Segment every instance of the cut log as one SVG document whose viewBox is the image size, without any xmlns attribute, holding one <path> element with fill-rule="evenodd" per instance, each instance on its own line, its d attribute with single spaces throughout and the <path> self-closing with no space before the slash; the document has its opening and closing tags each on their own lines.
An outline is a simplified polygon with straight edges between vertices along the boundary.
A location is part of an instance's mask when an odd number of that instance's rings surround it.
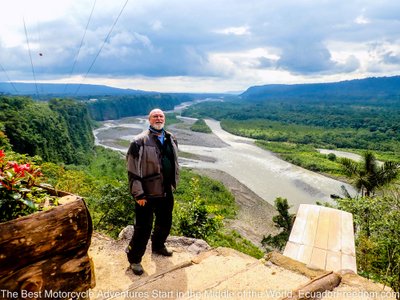
<svg viewBox="0 0 400 300">
<path fill-rule="evenodd" d="M 94 287 L 94 277 L 92 273 L 92 268 L 90 259 L 85 251 L 81 251 L 81 253 L 71 253 L 70 256 L 58 255 L 27 266 L 13 272 L 6 277 L 0 279 L 1 289 L 18 293 L 18 299 L 30 298 L 23 296 L 29 294 L 36 296 L 35 299 L 63 299 L 72 298 L 71 296 Z"/>
<path fill-rule="evenodd" d="M 327 291 L 331 291 L 339 285 L 341 281 L 341 277 L 338 273 L 330 272 L 312 280 L 304 285 L 301 286 L 294 290 L 291 296 L 283 298 L 281 300 L 287 300 L 292 299 L 290 300 L 311 299 L 318 299 L 322 298 L 322 295 Z"/>
<path fill-rule="evenodd" d="M 43 293 L 50 290 L 54 292 L 83 291 L 94 285 L 94 277 L 92 273 L 93 268 L 87 253 L 90 245 L 92 233 L 92 221 L 84 200 L 79 197 L 66 193 L 59 196 L 76 197 L 74 200 L 46 211 L 39 212 L 0 224 L 0 288 L 9 292 L 33 291 Z"/>
<path fill-rule="evenodd" d="M 7 276 L 8 272 L 12 271 L 33 262 L 41 260 L 42 258 L 68 252 L 77 249 L 88 249 L 90 243 L 92 228 L 89 214 L 85 204 L 82 199 L 77 198 L 77 200 L 67 204 L 53 208 L 47 211 L 41 212 L 6 222 L 0 224 L 0 277 Z"/>
<path fill-rule="evenodd" d="M 303 263 L 286 256 L 283 255 L 277 252 L 272 251 L 268 253 L 265 257 L 265 259 L 271 262 L 276 265 L 284 268 L 290 271 L 292 271 L 300 274 L 310 278 L 311 279 L 324 275 L 328 271 L 317 269 L 311 269 L 309 268 Z"/>
</svg>

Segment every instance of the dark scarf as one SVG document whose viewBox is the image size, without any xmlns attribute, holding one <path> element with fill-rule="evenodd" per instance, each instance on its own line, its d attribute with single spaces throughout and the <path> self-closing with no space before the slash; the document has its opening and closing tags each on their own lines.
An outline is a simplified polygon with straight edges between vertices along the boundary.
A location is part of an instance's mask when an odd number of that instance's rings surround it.
<svg viewBox="0 0 400 300">
<path fill-rule="evenodd" d="M 153 133 L 157 135 L 162 134 L 163 131 L 165 131 L 163 127 L 161 130 L 158 130 L 154 128 L 151 126 L 149 126 L 149 130 Z"/>
</svg>

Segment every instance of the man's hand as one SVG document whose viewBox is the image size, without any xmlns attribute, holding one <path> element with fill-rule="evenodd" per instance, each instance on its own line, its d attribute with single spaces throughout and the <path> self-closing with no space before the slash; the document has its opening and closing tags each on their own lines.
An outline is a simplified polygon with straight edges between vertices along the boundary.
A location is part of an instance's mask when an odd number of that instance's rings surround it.
<svg viewBox="0 0 400 300">
<path fill-rule="evenodd" d="M 147 202 L 147 200 L 145 199 L 140 199 L 136 201 L 139 205 L 140 206 L 145 206 Z"/>
</svg>

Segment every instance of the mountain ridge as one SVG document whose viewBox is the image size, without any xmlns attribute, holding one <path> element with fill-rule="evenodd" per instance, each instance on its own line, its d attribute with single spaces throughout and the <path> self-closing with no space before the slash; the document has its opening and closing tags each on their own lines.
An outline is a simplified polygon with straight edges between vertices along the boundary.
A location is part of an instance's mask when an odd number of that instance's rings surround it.
<svg viewBox="0 0 400 300">
<path fill-rule="evenodd" d="M 150 94 L 156 93 L 157 92 L 139 90 L 118 88 L 105 85 L 93 84 L 70 84 L 48 83 L 39 83 L 13 82 L 0 82 L 0 94 L 17 95 L 47 95 L 72 96 L 70 95 L 79 96 L 85 96 L 90 95 L 94 96 L 105 95 L 127 95 Z"/>
<path fill-rule="evenodd" d="M 389 77 L 372 77 L 361 79 L 348 80 L 330 83 L 317 83 L 295 84 L 272 84 L 249 87 L 240 97 L 245 100 L 265 100 L 275 98 L 293 98 L 316 97 L 339 97 L 362 98 L 371 98 L 400 97 L 400 76 L 393 76 Z"/>
<path fill-rule="evenodd" d="M 382 98 L 392 96 L 396 96 L 400 97 L 400 75 L 395 76 L 371 77 L 325 83 L 278 84 L 268 84 L 251 86 L 241 93 L 235 92 L 240 98 L 247 100 L 262 100 L 274 98 L 293 98 L 316 97 L 328 96 L 331 97 L 372 98 Z M 92 97 L 107 95 L 113 96 L 120 95 L 143 95 L 158 94 L 161 92 L 135 89 L 126 89 L 97 84 L 72 84 L 50 83 L 5 82 L 0 82 L 0 94 L 11 95 L 35 95 L 40 98 L 42 96 L 94 96 Z M 232 94 L 230 91 L 225 93 L 182 93 L 185 94 L 212 94 L 227 95 Z M 166 93 L 169 94 L 177 94 L 175 93 Z"/>
</svg>

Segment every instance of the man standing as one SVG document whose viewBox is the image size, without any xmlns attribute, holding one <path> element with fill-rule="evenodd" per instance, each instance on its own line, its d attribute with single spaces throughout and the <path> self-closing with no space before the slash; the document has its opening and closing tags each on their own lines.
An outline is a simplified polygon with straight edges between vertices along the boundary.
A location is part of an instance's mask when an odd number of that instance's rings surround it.
<svg viewBox="0 0 400 300">
<path fill-rule="evenodd" d="M 154 109 L 149 114 L 149 128 L 137 136 L 130 145 L 127 155 L 127 166 L 130 191 L 135 200 L 135 220 L 134 233 L 129 245 L 127 254 L 131 269 L 136 275 L 140 275 L 144 272 L 141 263 L 150 235 L 152 242 L 152 252 L 164 256 L 172 256 L 172 252 L 165 247 L 165 242 L 170 232 L 172 224 L 172 214 L 174 202 L 172 188 L 175 189 L 179 179 L 179 169 L 177 153 L 178 151 L 177 142 L 173 135 L 164 129 L 165 121 L 165 116 L 162 110 L 158 109 Z M 153 228 L 153 216 L 155 216 L 154 229 Z"/>
</svg>

